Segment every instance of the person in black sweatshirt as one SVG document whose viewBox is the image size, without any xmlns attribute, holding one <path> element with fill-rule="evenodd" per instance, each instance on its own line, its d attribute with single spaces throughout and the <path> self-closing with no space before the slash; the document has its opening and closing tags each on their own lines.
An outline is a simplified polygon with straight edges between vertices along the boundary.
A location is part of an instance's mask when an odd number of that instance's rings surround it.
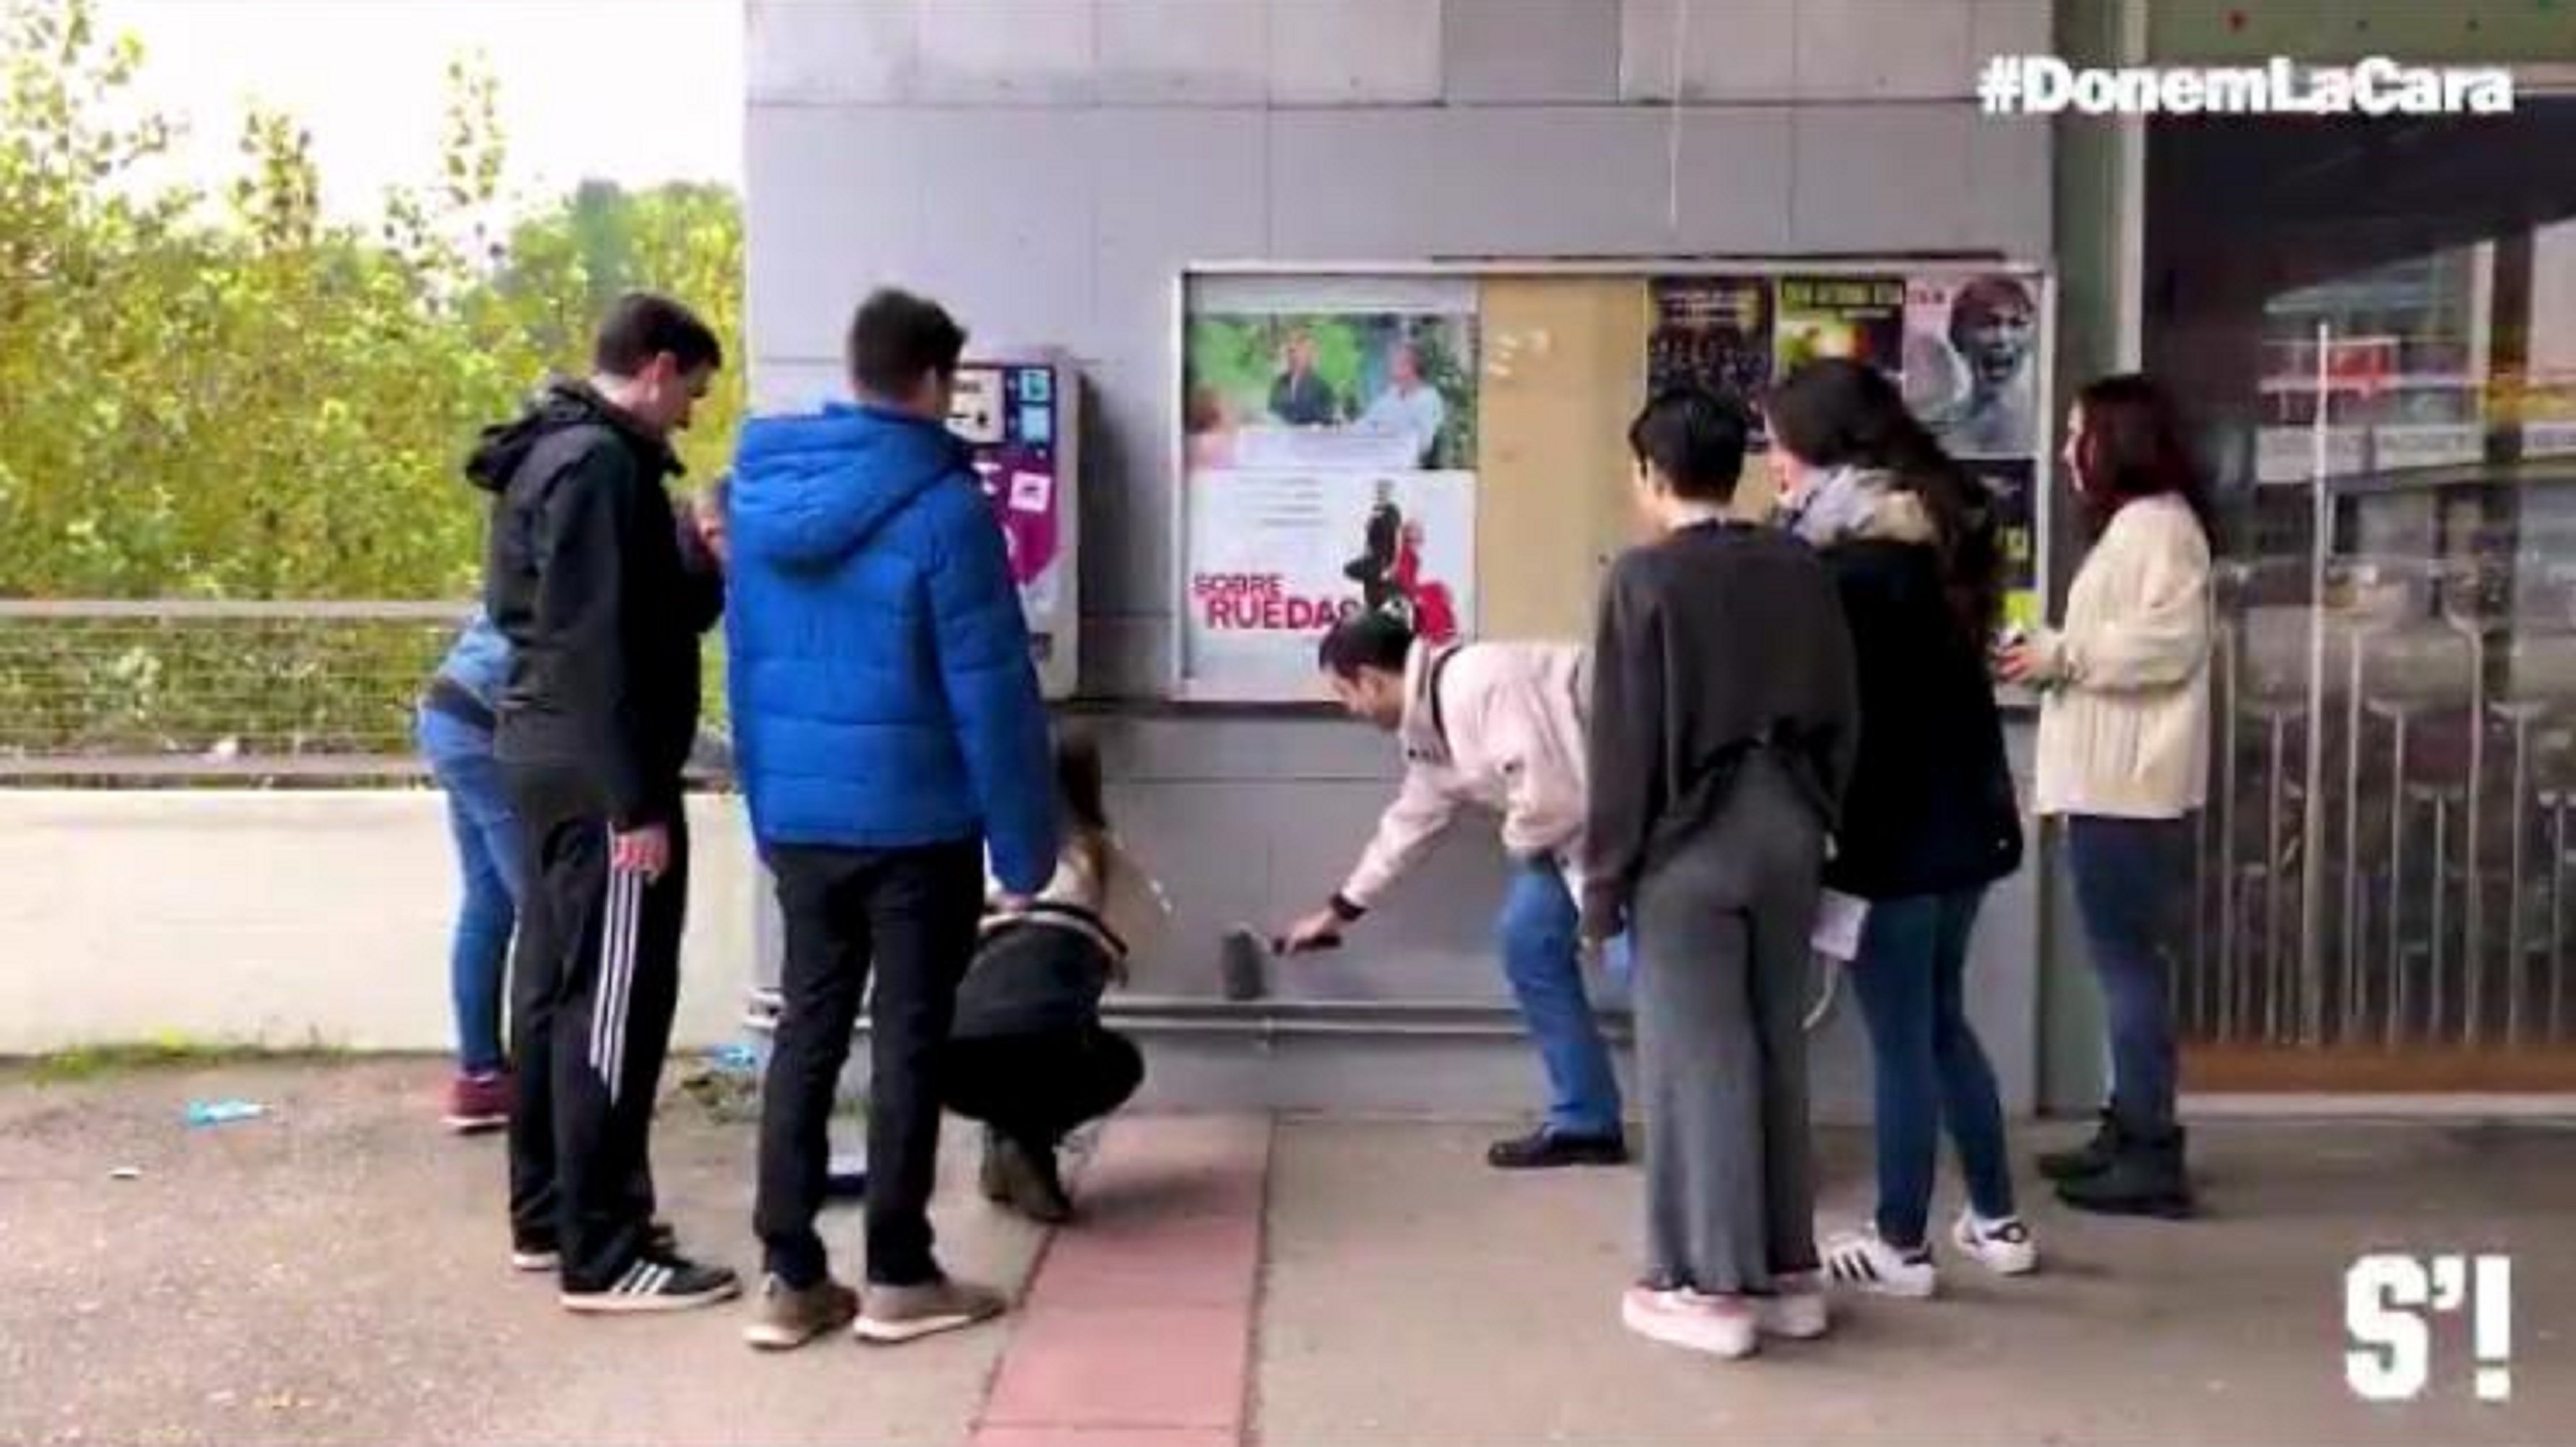
<svg viewBox="0 0 2576 1447">
<path fill-rule="evenodd" d="M 1988 660 L 2001 608 L 2000 552 L 1987 489 L 1944 453 L 1884 373 L 1864 363 L 1830 357 L 1796 369 L 1765 400 L 1786 524 L 1818 550 L 1836 576 L 1857 650 L 1864 737 L 1826 884 L 1868 903 L 1849 977 L 1872 1043 L 1878 1202 L 1872 1228 L 1838 1234 L 1824 1244 L 1827 1275 L 1860 1290 L 1905 1297 L 1931 1296 L 1938 1285 L 1927 1230 L 1942 1127 L 1955 1140 L 1970 1202 L 1950 1234 L 1959 1252 L 2002 1275 L 2036 1270 L 2037 1245 L 2016 1210 L 1997 1081 L 1965 1010 L 1969 944 L 1986 888 L 2019 867 L 2024 837 Z"/>
<path fill-rule="evenodd" d="M 466 468 L 471 482 L 494 495 L 484 583 L 486 611 L 511 644 L 512 660 L 498 700 L 495 751 L 525 837 L 528 875 L 515 958 L 511 1036 L 519 1082 L 510 1128 L 513 1265 L 559 1272 L 564 1306 L 580 1312 L 662 1311 L 711 1304 L 739 1293 L 733 1272 L 689 1262 L 653 1222 L 647 1135 L 676 1005 L 689 864 L 681 778 L 698 729 L 701 636 L 721 615 L 723 574 L 694 520 L 675 509 L 664 480 L 681 470 L 667 439 L 686 425 L 723 359 L 714 333 L 681 304 L 639 293 L 618 300 L 597 332 L 590 380 L 550 382 L 520 419 L 488 429 Z"/>
<path fill-rule="evenodd" d="M 1853 648 L 1830 573 L 1800 540 L 1742 520 L 1731 510 L 1750 426 L 1742 408 L 1702 389 L 1660 393 L 1630 427 L 1638 502 L 1662 539 L 1621 556 L 1606 581 L 1593 657 L 1584 935 L 1596 948 L 1627 931 L 1633 940 L 1639 1084 L 1647 1126 L 1647 1271 L 1622 1301 L 1624 1323 L 1647 1338 L 1727 1358 L 1751 1354 L 1762 1332 L 1813 1337 L 1826 1328 L 1814 1236 L 1804 1021 L 1820 875 L 1855 758 L 1858 720 Z"/>
</svg>

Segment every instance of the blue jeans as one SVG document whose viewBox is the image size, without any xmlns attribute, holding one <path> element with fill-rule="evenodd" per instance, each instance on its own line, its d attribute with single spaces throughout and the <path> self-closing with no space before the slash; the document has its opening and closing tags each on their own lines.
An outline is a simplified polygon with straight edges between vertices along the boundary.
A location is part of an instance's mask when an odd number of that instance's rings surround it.
<svg viewBox="0 0 2576 1447">
<path fill-rule="evenodd" d="M 2176 928 L 2188 887 L 2191 864 L 2191 825 L 2187 819 L 2133 819 L 2071 815 L 2066 821 L 2070 870 L 2094 965 L 2104 996 L 2113 1069 L 2112 1112 L 2125 1132 L 2161 1140 L 2175 1124 L 2177 1079 L 2175 1030 L 2169 1001 Z"/>
<path fill-rule="evenodd" d="M 1871 902 L 1849 978 L 1864 1016 L 1872 1046 L 1879 1235 L 1907 1249 L 1925 1243 L 1941 1128 L 1945 1122 L 1957 1149 L 1972 1206 L 1981 1217 L 1999 1219 L 2014 1215 L 2014 1197 L 1996 1077 L 1965 1013 L 1963 983 L 1971 937 L 1984 889 Z"/>
<path fill-rule="evenodd" d="M 1619 1134 L 1622 1122 L 1619 1089 L 1608 1050 L 1588 1000 L 1581 975 L 1579 910 L 1561 873 L 1552 862 L 1516 863 L 1498 923 L 1499 946 L 1507 979 L 1544 1062 L 1551 1096 L 1545 1127 L 1551 1134 L 1599 1137 Z"/>
<path fill-rule="evenodd" d="M 451 945 L 451 988 L 461 1070 L 470 1075 L 500 1071 L 507 1063 L 501 1037 L 503 987 L 523 879 L 524 848 L 489 734 L 447 714 L 424 708 L 418 712 L 416 737 L 431 772 L 444 791 L 464 889 Z"/>
</svg>

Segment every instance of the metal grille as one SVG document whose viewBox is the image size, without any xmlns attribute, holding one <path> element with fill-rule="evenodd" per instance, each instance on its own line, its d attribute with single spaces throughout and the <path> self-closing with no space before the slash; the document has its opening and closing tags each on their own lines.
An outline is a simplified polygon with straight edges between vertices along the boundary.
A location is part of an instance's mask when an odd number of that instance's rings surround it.
<svg viewBox="0 0 2576 1447">
<path fill-rule="evenodd" d="M 413 702 L 469 610 L 463 604 L 440 602 L 223 602 L 150 600 L 109 602 L 0 601 L 0 780 L 62 782 L 251 777 L 285 780 L 417 773 L 411 739 Z"/>
<path fill-rule="evenodd" d="M 2195 964 L 2176 981 L 2176 1004 L 2189 1035 L 2212 1043 L 2479 1050 L 2576 1044 L 2569 955 L 2576 950 L 2576 564 L 2576 539 L 2553 513 L 2576 495 L 2525 488 L 2516 538 L 2470 534 L 2450 558 L 2346 551 L 2328 561 L 2322 610 L 2269 576 L 2288 564 L 2237 566 L 2223 577 L 2211 805 L 2202 822 Z"/>
</svg>

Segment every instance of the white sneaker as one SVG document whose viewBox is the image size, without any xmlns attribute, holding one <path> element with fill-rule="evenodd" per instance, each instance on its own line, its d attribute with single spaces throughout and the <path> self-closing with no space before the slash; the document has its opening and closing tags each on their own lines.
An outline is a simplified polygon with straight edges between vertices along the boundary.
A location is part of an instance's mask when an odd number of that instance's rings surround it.
<svg viewBox="0 0 2576 1447">
<path fill-rule="evenodd" d="M 1826 1335 L 1830 1329 L 1830 1313 L 1820 1274 L 1808 1273 L 1780 1278 L 1775 1284 L 1775 1295 L 1751 1298 L 1758 1332 L 1793 1340 L 1812 1340 Z"/>
<path fill-rule="evenodd" d="M 1909 1255 L 1890 1245 L 1872 1229 L 1839 1233 L 1826 1242 L 1823 1252 L 1823 1272 L 1834 1281 L 1860 1290 L 1900 1298 L 1919 1299 L 1933 1297 L 1937 1288 L 1937 1273 L 1928 1248 Z"/>
<path fill-rule="evenodd" d="M 1638 1285 L 1627 1290 L 1622 1299 L 1622 1323 L 1633 1333 L 1664 1344 L 1732 1360 L 1752 1356 L 1760 1347 L 1755 1313 L 1739 1299 L 1704 1295 L 1686 1290 L 1667 1290 Z"/>
<path fill-rule="evenodd" d="M 1961 1213 L 1953 1232 L 1955 1246 L 1994 1273 L 2005 1276 L 2026 1275 L 2038 1270 L 2039 1256 L 2035 1240 L 2027 1225 L 2018 1216 L 1986 1221 L 1970 1210 Z"/>
</svg>

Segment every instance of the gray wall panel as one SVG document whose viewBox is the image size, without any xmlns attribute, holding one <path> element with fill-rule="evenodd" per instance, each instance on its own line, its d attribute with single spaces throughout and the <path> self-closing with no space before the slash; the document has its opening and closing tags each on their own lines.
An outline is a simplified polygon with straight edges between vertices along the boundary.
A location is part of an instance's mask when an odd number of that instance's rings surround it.
<svg viewBox="0 0 2576 1447">
<path fill-rule="evenodd" d="M 1078 106 L 1097 96 L 1095 9 L 1091 0 L 934 0 L 921 6 L 917 30 L 918 66 L 915 81 L 917 99 L 934 104 L 1044 106 Z"/>
<path fill-rule="evenodd" d="M 1965 107 L 1935 103 L 1851 107 L 1799 107 L 1791 123 L 1795 171 L 1791 242 L 1794 249 L 1836 252 L 1963 248 L 1970 232 L 1974 190 L 1971 131 L 1980 121 Z"/>
<path fill-rule="evenodd" d="M 915 97 L 921 0 L 745 0 L 745 90 L 753 107 L 776 102 L 829 103 L 895 103 Z"/>
<path fill-rule="evenodd" d="M 1460 104 L 1517 104 L 1615 101 L 1620 98 L 1622 8 L 1620 0 L 1509 0 L 1505 3 L 1452 3 L 1443 9 L 1443 82 L 1445 99 Z"/>
<path fill-rule="evenodd" d="M 1647 108 L 1599 107 L 1336 109 L 1276 112 L 1272 125 L 1271 248 L 1276 256 L 1369 259 L 1507 255 L 1660 254 L 1674 246 L 1668 207 L 1669 126 L 1666 118 Z"/>
<path fill-rule="evenodd" d="M 1104 103 L 1203 106 L 1265 103 L 1269 94 L 1269 13 L 1264 0 L 1098 0 L 1099 97 Z"/>
<path fill-rule="evenodd" d="M 1281 106 L 1420 104 L 1438 100 L 1441 93 L 1442 0 L 1270 0 L 1269 15 L 1270 101 Z"/>
<path fill-rule="evenodd" d="M 1048 342 L 1074 352 L 1087 378 L 1083 653 L 1086 691 L 1130 704 L 1089 714 L 1108 742 L 1116 812 L 1170 886 L 1180 917 L 1139 981 L 1153 993 L 1213 994 L 1217 939 L 1231 923 L 1272 926 L 1338 884 L 1395 781 L 1386 739 L 1328 719 L 1138 708 L 1167 686 L 1172 628 L 1170 279 L 1189 261 L 1896 251 L 1970 246 L 2047 256 L 2052 148 L 2044 125 L 1979 119 L 1965 96 L 1984 54 L 2049 48 L 2047 0 L 1691 0 L 1676 53 L 1680 0 L 876 0 L 756 0 L 750 9 L 749 250 L 754 391 L 766 405 L 836 388 L 841 326 L 868 285 L 902 281 L 947 299 L 987 345 Z M 1510 1043 L 1312 1042 L 1272 1048 L 1199 1036 L 1157 1042 L 1158 1092 L 1181 1088 L 1197 1102 L 1359 1104 L 1507 1115 L 1535 1105 L 1538 1079 L 1525 1050 Z M 1497 1006 L 1506 999 L 1488 938 L 1505 877 L 1490 820 L 1467 819 L 1342 953 L 1287 966 L 1280 986 L 1298 997 Z M 2027 1106 L 2033 1079 L 2037 909 L 2028 875 L 1994 892 L 1979 932 L 1971 998 L 2010 1102 Z M 1818 1044 L 1819 1105 L 1847 1117 L 1867 1096 L 1857 1037 L 1846 1017 Z"/>
</svg>

